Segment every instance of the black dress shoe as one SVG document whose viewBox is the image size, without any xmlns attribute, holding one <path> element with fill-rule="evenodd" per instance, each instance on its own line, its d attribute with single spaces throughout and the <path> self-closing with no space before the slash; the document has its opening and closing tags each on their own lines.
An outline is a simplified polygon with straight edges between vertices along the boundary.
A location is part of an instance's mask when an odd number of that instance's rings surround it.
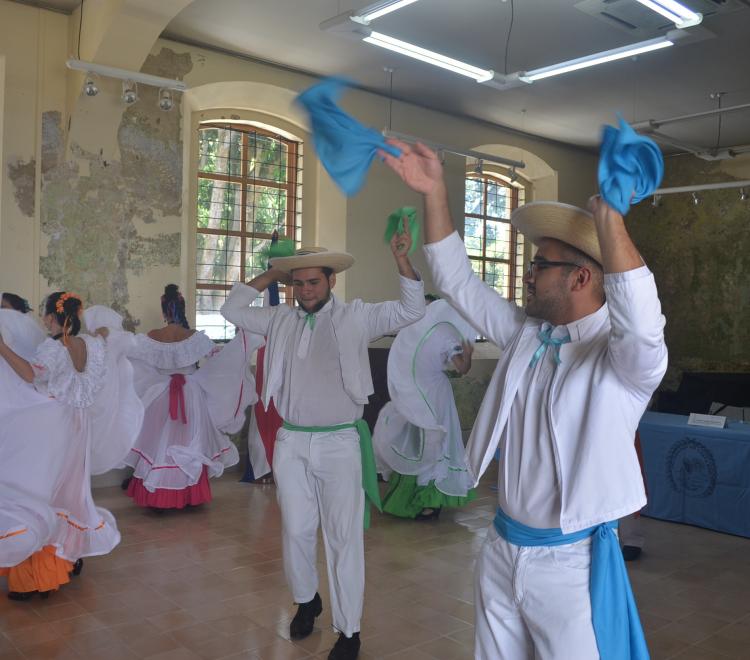
<svg viewBox="0 0 750 660">
<path fill-rule="evenodd" d="M 71 574 L 74 576 L 79 576 L 82 571 L 83 567 L 83 559 L 79 558 L 74 564 Z"/>
<path fill-rule="evenodd" d="M 642 548 L 636 546 L 624 545 L 622 548 L 623 559 L 627 562 L 628 561 L 633 561 L 639 558 L 642 552 Z"/>
<path fill-rule="evenodd" d="M 36 593 L 38 593 L 34 591 L 30 592 L 19 592 L 11 591 L 6 596 L 11 600 L 18 601 L 26 601 L 30 599 Z"/>
<path fill-rule="evenodd" d="M 415 516 L 414 520 L 421 521 L 425 521 L 434 520 L 438 519 L 441 511 L 440 507 L 431 508 L 433 507 L 428 507 L 421 512 Z M 425 510 L 430 510 L 430 513 L 424 513 Z"/>
<path fill-rule="evenodd" d="M 355 660 L 358 656 L 361 644 L 358 631 L 348 638 L 341 632 L 337 641 L 328 656 L 328 660 Z"/>
<path fill-rule="evenodd" d="M 132 477 L 133 476 L 129 476 L 124 479 L 121 483 L 121 489 L 123 490 L 127 490 L 131 481 Z"/>
<path fill-rule="evenodd" d="M 290 624 L 290 635 L 292 639 L 301 639 L 310 635 L 313 629 L 315 618 L 321 614 L 322 610 L 322 600 L 317 592 L 313 599 L 306 603 L 300 603 L 296 614 Z"/>
</svg>

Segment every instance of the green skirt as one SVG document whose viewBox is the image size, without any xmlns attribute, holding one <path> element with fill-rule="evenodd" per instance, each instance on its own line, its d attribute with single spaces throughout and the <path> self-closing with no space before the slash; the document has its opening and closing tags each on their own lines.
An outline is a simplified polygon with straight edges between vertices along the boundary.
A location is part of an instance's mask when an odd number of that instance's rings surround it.
<svg viewBox="0 0 750 660">
<path fill-rule="evenodd" d="M 447 495 L 439 491 L 435 486 L 434 481 L 430 481 L 427 486 L 417 486 L 417 477 L 413 475 L 404 475 L 394 472 L 390 476 L 388 490 L 383 501 L 383 511 L 395 516 L 414 519 L 424 508 L 443 508 L 464 506 L 476 498 L 476 492 L 472 488 L 465 497 Z"/>
</svg>

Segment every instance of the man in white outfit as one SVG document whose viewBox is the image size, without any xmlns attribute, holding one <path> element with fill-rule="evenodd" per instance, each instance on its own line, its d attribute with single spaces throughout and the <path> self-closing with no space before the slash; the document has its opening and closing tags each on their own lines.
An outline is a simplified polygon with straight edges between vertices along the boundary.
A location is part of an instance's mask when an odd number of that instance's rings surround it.
<svg viewBox="0 0 750 660">
<path fill-rule="evenodd" d="M 664 323 L 654 279 L 628 235 L 621 215 L 598 198 L 592 198 L 589 212 L 563 204 L 534 202 L 514 211 L 510 222 L 538 247 L 525 278 L 527 294 L 525 310 L 504 299 L 473 274 L 461 237 L 453 229 L 440 161 L 427 147 L 393 141 L 403 152 L 399 158 L 380 153 L 386 163 L 425 199 L 425 251 L 437 288 L 475 327 L 503 350 L 479 412 L 467 449 L 469 470 L 477 481 L 499 448 L 498 511 L 476 564 L 476 659 L 646 659 L 648 652 L 614 529 L 617 519 L 639 510 L 646 501 L 633 439 L 640 417 L 666 369 L 667 355 L 663 334 Z"/>
<path fill-rule="evenodd" d="M 400 276 L 401 300 L 370 304 L 357 300 L 347 304 L 331 294 L 338 273 L 350 267 L 355 260 L 349 255 L 313 248 L 298 251 L 295 256 L 270 259 L 271 269 L 246 284 L 236 283 L 220 312 L 228 321 L 248 331 L 267 336 L 262 399 L 265 406 L 272 397 L 285 423 L 276 438 L 273 469 L 282 517 L 284 570 L 299 610 L 290 625 L 290 636 L 298 640 L 312 633 L 315 618 L 322 612 L 316 565 L 317 529 L 322 524 L 334 628 L 341 634 L 328 660 L 354 660 L 360 649 L 359 635 L 364 593 L 363 522 L 368 514 L 364 495 L 380 507 L 371 441 L 362 418 L 363 407 L 373 390 L 367 347 L 368 342 L 420 320 L 425 309 L 423 284 L 407 258 L 411 242 L 409 233 L 395 234 L 390 244 Z M 271 282 L 291 280 L 298 308 L 281 305 L 269 308 L 249 306 Z"/>
</svg>

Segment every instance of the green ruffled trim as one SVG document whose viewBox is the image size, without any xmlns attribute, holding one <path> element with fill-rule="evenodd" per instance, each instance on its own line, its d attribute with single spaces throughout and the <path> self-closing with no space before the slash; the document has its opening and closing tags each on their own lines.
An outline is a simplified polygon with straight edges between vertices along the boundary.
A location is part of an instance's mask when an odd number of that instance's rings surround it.
<svg viewBox="0 0 750 660">
<path fill-rule="evenodd" d="M 464 506 L 476 498 L 476 491 L 472 488 L 465 497 L 447 495 L 439 491 L 432 480 L 427 486 L 418 486 L 416 475 L 403 475 L 393 472 L 389 480 L 389 487 L 383 501 L 383 511 L 395 516 L 413 519 L 425 508 L 456 508 Z"/>
</svg>

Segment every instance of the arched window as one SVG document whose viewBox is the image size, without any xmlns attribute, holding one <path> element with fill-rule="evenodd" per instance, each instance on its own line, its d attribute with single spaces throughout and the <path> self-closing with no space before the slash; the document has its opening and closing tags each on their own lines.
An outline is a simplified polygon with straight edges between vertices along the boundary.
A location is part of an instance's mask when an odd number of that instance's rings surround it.
<svg viewBox="0 0 750 660">
<path fill-rule="evenodd" d="M 465 187 L 465 200 L 464 241 L 474 272 L 504 297 L 519 304 L 523 304 L 523 258 L 524 252 L 523 237 L 510 225 L 510 212 L 525 202 L 525 189 L 499 174 L 472 171 L 467 173 Z"/>
<path fill-rule="evenodd" d="M 217 340 L 231 339 L 233 330 L 220 315 L 219 310 L 233 284 L 250 280 L 266 269 L 263 251 L 268 246 L 274 232 L 299 244 L 302 190 L 301 142 L 249 124 L 213 122 L 200 124 L 198 131 L 198 160 L 196 250 L 196 327 Z M 291 299 L 291 291 L 282 286 L 280 293 L 282 302 Z"/>
</svg>

